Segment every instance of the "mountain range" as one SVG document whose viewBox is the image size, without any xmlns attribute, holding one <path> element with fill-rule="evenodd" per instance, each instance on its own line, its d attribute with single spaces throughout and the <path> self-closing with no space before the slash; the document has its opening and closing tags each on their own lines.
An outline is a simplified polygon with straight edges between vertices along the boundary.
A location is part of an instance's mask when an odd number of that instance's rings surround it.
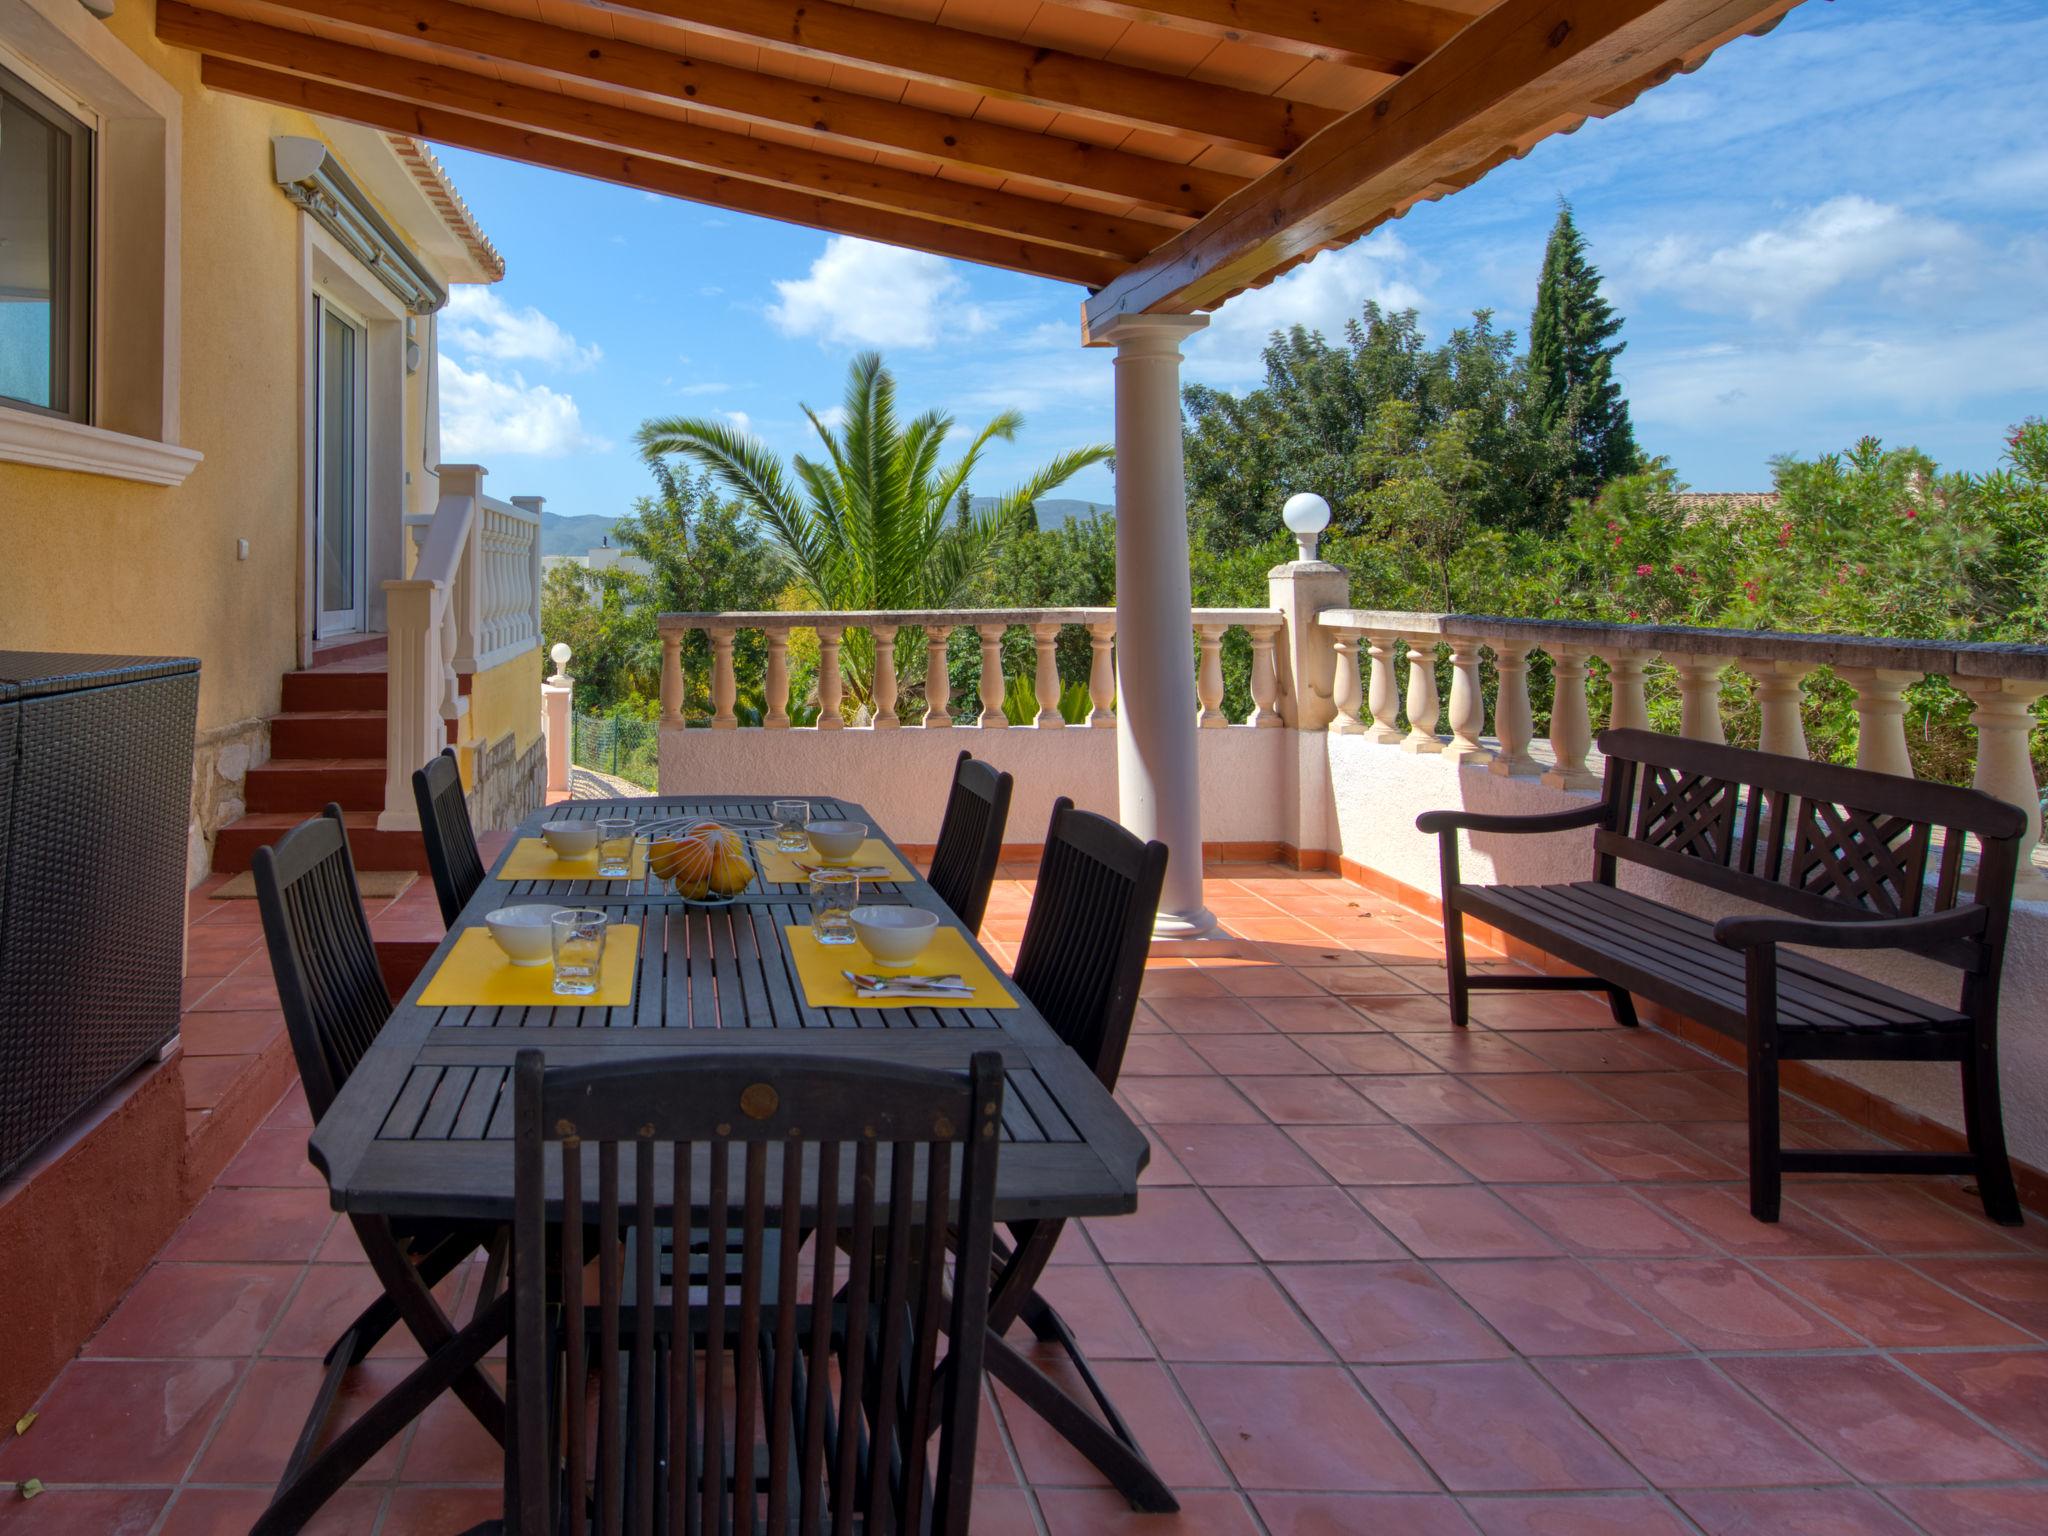
<svg viewBox="0 0 2048 1536">
<path fill-rule="evenodd" d="M 602 544 L 610 535 L 617 520 L 593 514 L 564 515 L 542 510 L 542 554 L 547 555 L 583 555 Z M 1065 498 L 1046 498 L 1036 504 L 1040 528 L 1049 529 L 1078 518 L 1085 518 L 1098 514 L 1113 514 L 1113 507 L 1084 500 Z M 977 497 L 974 502 L 979 511 L 993 504 L 995 498 Z"/>
</svg>

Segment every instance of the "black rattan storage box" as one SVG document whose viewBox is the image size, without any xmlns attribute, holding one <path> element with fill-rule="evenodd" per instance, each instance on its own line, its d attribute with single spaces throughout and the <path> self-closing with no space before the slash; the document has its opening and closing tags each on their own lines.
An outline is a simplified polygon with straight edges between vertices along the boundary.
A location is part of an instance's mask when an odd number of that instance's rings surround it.
<svg viewBox="0 0 2048 1536">
<path fill-rule="evenodd" d="M 186 857 L 199 674 L 197 660 L 0 651 L 0 1180 L 171 1038 L 178 1029 L 183 948 Z"/>
</svg>

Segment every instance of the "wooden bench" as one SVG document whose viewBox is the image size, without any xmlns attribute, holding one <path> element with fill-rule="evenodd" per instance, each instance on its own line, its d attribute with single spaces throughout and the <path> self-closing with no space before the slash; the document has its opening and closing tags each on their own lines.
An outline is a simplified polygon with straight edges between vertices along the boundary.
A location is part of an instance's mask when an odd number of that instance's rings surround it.
<svg viewBox="0 0 2048 1536">
<path fill-rule="evenodd" d="M 1748 1061 L 1751 1210 L 1760 1221 L 1778 1220 L 1782 1172 L 1974 1173 L 1990 1219 L 2015 1226 L 2022 1218 L 2004 1144 L 1997 1063 L 1997 996 L 2025 812 L 1974 790 L 1642 731 L 1608 730 L 1599 739 L 1606 761 L 1602 800 L 1585 808 L 1529 817 L 1438 811 L 1418 817 L 1418 830 L 1439 836 L 1451 1020 L 1465 1027 L 1474 989 L 1605 990 L 1618 1023 L 1635 1025 L 1633 994 L 1745 1041 Z M 1780 1145 L 1778 1079 L 1782 1060 L 1898 1060 L 1959 1062 L 1969 1152 L 1787 1150 Z M 1458 836 L 1557 832 L 1593 827 L 1592 879 L 1559 885 L 1475 885 L 1460 879 Z M 1955 1005 L 1930 1001 L 1783 947 L 1906 950 L 1955 967 L 1962 975 Z M 1616 886 L 1621 860 L 1783 913 L 1706 920 Z M 1579 968 L 1585 976 L 1474 974 L 1467 968 L 1462 928 L 1469 916 Z M 1964 871 L 1966 833 L 1978 842 L 1974 877 Z"/>
</svg>

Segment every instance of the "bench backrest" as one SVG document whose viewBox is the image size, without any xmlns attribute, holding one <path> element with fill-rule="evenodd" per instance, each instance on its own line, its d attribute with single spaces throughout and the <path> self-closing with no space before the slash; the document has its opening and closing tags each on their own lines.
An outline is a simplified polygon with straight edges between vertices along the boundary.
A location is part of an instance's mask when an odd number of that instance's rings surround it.
<svg viewBox="0 0 2048 1536">
<path fill-rule="evenodd" d="M 1798 916 L 1826 920 L 1906 918 L 1973 902 L 1989 909 L 1983 937 L 1954 944 L 1944 958 L 1976 969 L 2001 946 L 2027 815 L 2017 807 L 1976 790 L 1645 731 L 1608 730 L 1598 740 L 1606 759 L 1604 794 L 1607 816 L 1596 836 L 1596 878 L 1612 882 L 1614 860 L 1629 860 Z M 1976 879 L 1965 882 L 1963 860 L 1969 834 L 1980 844 Z"/>
</svg>

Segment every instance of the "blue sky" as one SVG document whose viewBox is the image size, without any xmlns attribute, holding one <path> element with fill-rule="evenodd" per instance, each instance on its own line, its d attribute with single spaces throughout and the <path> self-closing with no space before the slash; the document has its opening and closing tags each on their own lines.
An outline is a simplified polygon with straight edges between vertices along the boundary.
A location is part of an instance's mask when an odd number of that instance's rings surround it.
<svg viewBox="0 0 2048 1536">
<path fill-rule="evenodd" d="M 1742 40 L 1615 116 L 1546 143 L 1472 187 L 1224 306 L 1190 347 L 1187 377 L 1229 388 L 1255 385 L 1265 335 L 1295 321 L 1334 334 L 1367 298 L 1417 308 L 1434 338 L 1485 306 L 1521 332 L 1557 197 L 1569 197 L 1628 328 L 1621 368 L 1642 442 L 1700 490 L 1764 488 L 1772 455 L 1829 452 L 1867 433 L 1924 447 L 1946 466 L 1982 470 L 1996 463 L 2007 424 L 2048 409 L 2048 112 L 2048 8 L 2038 0 L 1808 0 L 1768 37 Z M 1112 436 L 1108 355 L 1077 347 L 1080 288 L 870 245 L 443 148 L 449 171 L 508 262 L 508 278 L 491 290 L 461 290 L 442 331 L 444 456 L 486 463 L 495 495 L 542 494 L 557 513 L 621 515 L 647 484 L 631 438 L 646 416 L 727 415 L 785 453 L 805 446 L 799 401 L 824 410 L 840 399 L 847 359 L 865 345 L 884 350 L 909 407 L 944 406 L 970 427 L 1008 405 L 1027 413 L 1026 431 L 988 460 L 975 489 L 997 493 L 1053 452 Z M 1106 469 L 1075 480 L 1068 494 L 1112 500 Z"/>
</svg>

